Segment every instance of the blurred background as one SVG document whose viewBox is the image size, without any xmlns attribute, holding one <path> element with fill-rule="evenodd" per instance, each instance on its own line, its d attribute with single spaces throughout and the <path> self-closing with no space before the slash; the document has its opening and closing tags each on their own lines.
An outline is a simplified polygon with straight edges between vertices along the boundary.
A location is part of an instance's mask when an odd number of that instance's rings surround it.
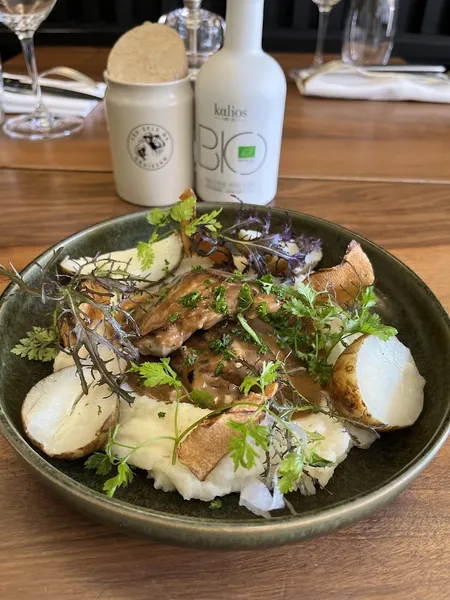
<svg viewBox="0 0 450 600">
<path fill-rule="evenodd" d="M 94 45 L 111 46 L 120 34 L 145 20 L 156 21 L 160 15 L 182 6 L 181 0 L 58 0 L 54 10 L 40 28 L 35 39 L 36 45 Z M 399 14 L 396 39 L 393 54 L 412 62 L 438 63 L 450 66 L 450 3 L 445 0 L 399 0 Z M 310 0 L 266 0 L 266 12 L 264 46 L 267 51 L 313 52 L 316 40 L 318 16 L 317 6 Z M 344 0 L 332 9 L 325 48 L 327 52 L 340 53 L 343 26 L 346 13 L 350 5 L 350 0 Z M 21 51 L 17 37 L 6 28 L 0 27 L 0 50 L 3 60 Z M 225 14 L 226 0 L 204 0 L 203 7 L 223 15 Z"/>
</svg>

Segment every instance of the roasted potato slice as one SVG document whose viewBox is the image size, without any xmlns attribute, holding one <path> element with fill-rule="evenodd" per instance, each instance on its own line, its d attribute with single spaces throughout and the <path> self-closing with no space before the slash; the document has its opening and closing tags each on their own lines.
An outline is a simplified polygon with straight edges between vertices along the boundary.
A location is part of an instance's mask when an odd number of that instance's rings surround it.
<svg viewBox="0 0 450 600">
<path fill-rule="evenodd" d="M 395 336 L 385 342 L 372 335 L 366 335 L 357 339 L 339 356 L 333 368 L 329 384 L 329 392 L 332 404 L 337 412 L 344 417 L 384 430 L 404 428 L 414 424 L 423 409 L 425 380 L 420 374 L 409 350 Z"/>
<path fill-rule="evenodd" d="M 117 424 L 119 417 L 119 401 L 117 396 L 113 394 L 107 385 L 97 385 L 89 368 L 85 369 L 85 376 L 90 389 L 88 395 L 83 394 L 80 380 L 75 367 L 67 367 L 38 382 L 27 395 L 23 404 L 21 414 L 25 433 L 32 443 L 50 457 L 66 459 L 78 459 L 103 448 L 108 438 L 108 430 Z"/>
<path fill-rule="evenodd" d="M 309 284 L 317 291 L 323 291 L 328 290 L 335 294 L 336 301 L 339 305 L 344 306 L 352 303 L 360 291 L 374 283 L 374 272 L 371 263 L 369 259 L 362 249 L 359 243 L 353 240 L 349 245 L 343 260 L 341 264 L 331 268 L 321 269 L 309 276 Z"/>
</svg>

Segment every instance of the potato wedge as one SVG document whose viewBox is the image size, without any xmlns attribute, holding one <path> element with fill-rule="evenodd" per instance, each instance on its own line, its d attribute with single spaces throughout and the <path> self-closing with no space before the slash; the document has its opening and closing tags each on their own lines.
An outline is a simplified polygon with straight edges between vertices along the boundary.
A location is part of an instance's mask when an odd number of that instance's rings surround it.
<svg viewBox="0 0 450 600">
<path fill-rule="evenodd" d="M 89 369 L 84 370 L 89 387 L 88 395 L 83 394 L 80 381 L 75 367 L 67 367 L 38 382 L 27 395 L 23 404 L 21 414 L 25 432 L 30 441 L 47 455 L 51 457 L 66 459 L 78 459 L 103 448 L 107 440 L 109 429 L 117 424 L 119 417 L 119 401 L 116 395 L 111 394 L 109 387 L 105 385 L 97 385 Z"/>
<path fill-rule="evenodd" d="M 331 268 L 321 269 L 310 275 L 309 280 L 312 287 L 317 291 L 331 290 L 334 293 L 338 304 L 344 306 L 352 303 L 360 291 L 374 283 L 374 272 L 371 263 L 369 259 L 362 249 L 359 243 L 353 240 L 349 245 L 343 260 L 341 264 Z"/>
<path fill-rule="evenodd" d="M 385 430 L 404 428 L 414 424 L 423 409 L 425 380 L 420 374 L 409 350 L 395 336 L 385 342 L 372 335 L 366 335 L 357 339 L 339 356 L 333 368 L 329 384 L 329 392 L 332 404 L 337 412 L 344 417 Z"/>
<path fill-rule="evenodd" d="M 174 233 L 166 238 L 156 242 L 153 246 L 155 259 L 150 269 L 142 270 L 136 248 L 104 254 L 99 256 L 95 263 L 91 262 L 93 259 L 89 257 L 84 257 L 76 259 L 72 259 L 69 257 L 64 258 L 60 265 L 61 269 L 68 274 L 73 274 L 79 271 L 80 266 L 83 274 L 90 274 L 97 267 L 101 267 L 107 269 L 112 265 L 113 268 L 126 270 L 130 275 L 148 280 L 148 284 L 145 282 L 138 283 L 138 287 L 143 289 L 152 282 L 157 282 L 161 280 L 170 272 L 174 271 L 180 263 L 183 255 L 183 247 L 181 238 L 178 233 Z"/>
</svg>

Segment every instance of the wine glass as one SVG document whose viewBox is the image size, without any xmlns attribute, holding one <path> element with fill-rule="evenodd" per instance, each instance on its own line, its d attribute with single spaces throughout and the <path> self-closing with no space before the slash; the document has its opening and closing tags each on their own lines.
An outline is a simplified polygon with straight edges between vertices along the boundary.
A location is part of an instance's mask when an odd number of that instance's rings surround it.
<svg viewBox="0 0 450 600">
<path fill-rule="evenodd" d="M 43 103 L 35 57 L 33 37 L 36 30 L 47 17 L 55 5 L 56 0 L 0 0 L 0 21 L 15 33 L 20 40 L 28 71 L 31 78 L 31 87 L 37 101 L 35 111 L 29 115 L 22 115 L 8 119 L 3 126 L 3 130 L 9 137 L 32 140 L 57 138 L 66 136 L 80 130 L 83 126 L 83 118 L 74 116 L 61 118 L 51 115 Z"/>
<path fill-rule="evenodd" d="M 319 14 L 319 21 L 317 41 L 316 50 L 314 60 L 312 65 L 314 69 L 318 68 L 324 64 L 323 56 L 324 42 L 328 27 L 329 15 L 333 7 L 341 1 L 339 0 L 312 0 L 318 6 Z"/>
</svg>

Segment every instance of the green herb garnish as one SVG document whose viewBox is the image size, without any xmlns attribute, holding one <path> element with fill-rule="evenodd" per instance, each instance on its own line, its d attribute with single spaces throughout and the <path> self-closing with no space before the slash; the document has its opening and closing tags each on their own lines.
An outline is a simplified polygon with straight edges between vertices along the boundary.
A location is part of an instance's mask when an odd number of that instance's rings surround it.
<svg viewBox="0 0 450 600">
<path fill-rule="evenodd" d="M 183 347 L 182 350 L 183 350 L 184 358 L 184 364 L 190 367 L 192 367 L 196 362 L 198 358 L 198 354 L 192 349 L 191 348 Z"/>
<path fill-rule="evenodd" d="M 161 385 L 169 385 L 177 389 L 181 388 L 181 383 L 175 371 L 170 366 L 170 358 L 163 358 L 158 362 L 146 362 L 138 365 L 134 363 L 131 364 L 129 372 L 136 374 L 144 387 L 155 387 Z"/>
<path fill-rule="evenodd" d="M 213 294 L 214 300 L 212 305 L 215 311 L 220 314 L 227 314 L 228 310 L 227 295 L 227 291 L 226 286 L 222 285 L 213 290 Z"/>
<path fill-rule="evenodd" d="M 244 379 L 240 387 L 241 391 L 246 395 L 248 395 L 253 387 L 258 388 L 259 392 L 264 395 L 266 387 L 278 379 L 284 369 L 284 365 L 281 360 L 274 362 L 271 361 L 267 362 L 263 362 L 261 373 L 257 376 L 249 375 Z"/>
<path fill-rule="evenodd" d="M 238 299 L 238 307 L 240 311 L 244 312 L 248 310 L 253 304 L 253 300 L 252 291 L 248 283 L 244 283 L 241 288 Z"/>
<path fill-rule="evenodd" d="M 213 395 L 206 391 L 198 389 L 194 389 L 189 393 L 189 398 L 194 405 L 204 409 L 215 409 L 215 399 Z"/>
<path fill-rule="evenodd" d="M 237 316 L 237 318 L 240 324 L 244 330 L 256 344 L 260 346 L 262 345 L 262 341 L 260 337 L 251 327 L 248 322 L 245 318 L 240 312 Z"/>
<path fill-rule="evenodd" d="M 12 353 L 23 358 L 45 362 L 51 361 L 56 357 L 60 350 L 60 336 L 59 332 L 55 327 L 45 328 L 34 326 L 26 335 L 26 337 L 21 339 L 19 343 L 11 350 Z"/>
<path fill-rule="evenodd" d="M 217 219 L 223 209 L 219 209 L 203 215 L 198 218 L 187 225 L 184 229 L 185 234 L 190 237 L 194 235 L 197 231 L 200 226 L 204 226 L 208 230 L 213 233 L 217 233 L 222 227 L 221 223 Z"/>
<path fill-rule="evenodd" d="M 254 446 L 258 447 L 265 451 L 269 448 L 269 429 L 265 426 L 259 425 L 250 420 L 247 422 L 242 423 L 231 420 L 227 423 L 236 435 L 231 436 L 228 448 L 234 463 L 235 471 L 240 467 L 247 469 L 253 468 L 256 464 L 256 459 L 259 454 Z"/>
<path fill-rule="evenodd" d="M 128 455 L 122 459 L 113 454 L 112 447 L 116 443 L 116 437 L 120 428 L 118 424 L 110 434 L 104 453 L 95 453 L 88 458 L 84 465 L 86 469 L 95 470 L 97 475 L 109 475 L 114 467 L 116 470 L 116 475 L 104 482 L 103 489 L 108 497 L 113 497 L 118 488 L 122 487 L 126 487 L 132 482 L 134 475 L 132 470 L 127 463 Z"/>
<path fill-rule="evenodd" d="M 195 309 L 202 298 L 202 294 L 197 291 L 193 291 L 178 299 L 178 303 L 182 305 L 183 307 L 191 309 Z"/>
</svg>

